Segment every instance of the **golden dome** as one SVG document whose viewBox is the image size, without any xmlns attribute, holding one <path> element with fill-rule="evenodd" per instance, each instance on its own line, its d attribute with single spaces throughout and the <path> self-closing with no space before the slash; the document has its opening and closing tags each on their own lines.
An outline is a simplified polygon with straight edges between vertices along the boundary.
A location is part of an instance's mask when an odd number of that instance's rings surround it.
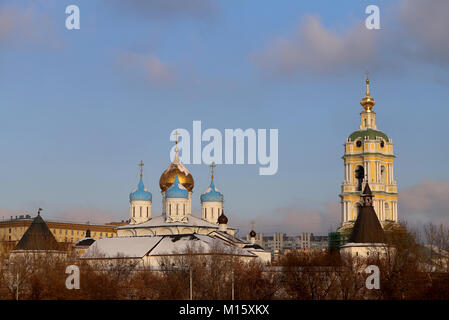
<svg viewBox="0 0 449 320">
<path fill-rule="evenodd" d="M 173 161 L 169 166 L 162 174 L 160 178 L 159 184 L 162 192 L 165 192 L 174 182 L 177 175 L 180 182 L 183 186 L 185 188 L 191 193 L 194 187 L 194 182 L 193 177 L 189 171 L 181 162 L 178 155 L 179 150 L 178 145 L 178 130 L 175 133 L 176 138 L 175 157 Z"/>
<path fill-rule="evenodd" d="M 175 159 L 169 166 L 162 174 L 160 178 L 159 184 L 162 192 L 166 191 L 174 182 L 177 174 L 180 182 L 187 190 L 191 192 L 194 187 L 194 182 L 193 177 L 189 171 L 185 168 L 183 164 Z"/>
<path fill-rule="evenodd" d="M 372 107 L 375 105 L 375 101 L 373 97 L 370 96 L 369 84 L 368 71 L 366 74 L 366 93 L 364 97 L 361 100 L 360 104 L 364 107 L 365 111 L 370 112 L 371 112 Z"/>
</svg>

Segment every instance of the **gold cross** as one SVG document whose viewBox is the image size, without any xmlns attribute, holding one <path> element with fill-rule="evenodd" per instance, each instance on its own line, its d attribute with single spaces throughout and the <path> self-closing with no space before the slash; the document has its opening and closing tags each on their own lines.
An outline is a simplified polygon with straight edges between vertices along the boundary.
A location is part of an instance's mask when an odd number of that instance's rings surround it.
<svg viewBox="0 0 449 320">
<path fill-rule="evenodd" d="M 176 154 L 178 153 L 179 149 L 177 145 L 178 145 L 178 137 L 179 133 L 177 129 L 174 134 L 176 139 L 176 145 L 175 150 Z"/>
<path fill-rule="evenodd" d="M 143 168 L 144 164 L 142 160 L 141 161 L 138 166 L 140 167 L 140 178 L 142 178 L 143 174 Z"/>
<path fill-rule="evenodd" d="M 215 166 L 216 168 L 215 162 L 213 162 L 210 164 L 211 172 L 211 177 L 213 181 L 214 178 L 214 172 Z"/>
</svg>

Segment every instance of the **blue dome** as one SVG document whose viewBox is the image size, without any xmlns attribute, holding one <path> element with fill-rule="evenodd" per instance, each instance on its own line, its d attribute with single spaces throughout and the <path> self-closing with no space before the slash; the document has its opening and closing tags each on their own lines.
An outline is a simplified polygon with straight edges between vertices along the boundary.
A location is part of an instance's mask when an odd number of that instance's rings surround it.
<svg viewBox="0 0 449 320">
<path fill-rule="evenodd" d="M 129 196 L 130 201 L 152 201 L 152 194 L 145 188 L 141 177 L 137 188 L 137 189 L 134 190 Z"/>
<path fill-rule="evenodd" d="M 215 187 L 214 182 L 215 181 L 211 180 L 211 183 L 208 189 L 204 192 L 202 194 L 200 198 L 201 200 L 201 202 L 223 202 L 224 198 L 223 194 Z"/>
<path fill-rule="evenodd" d="M 172 185 L 165 192 L 165 197 L 168 198 L 181 198 L 188 199 L 189 195 L 189 191 L 185 188 L 182 185 L 179 180 L 178 175 L 176 175 L 176 177 Z"/>
</svg>

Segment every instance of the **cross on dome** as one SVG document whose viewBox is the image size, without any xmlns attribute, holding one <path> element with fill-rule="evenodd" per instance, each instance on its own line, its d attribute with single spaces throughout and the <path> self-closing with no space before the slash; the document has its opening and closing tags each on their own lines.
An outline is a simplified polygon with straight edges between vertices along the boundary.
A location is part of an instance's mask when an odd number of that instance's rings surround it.
<svg viewBox="0 0 449 320">
<path fill-rule="evenodd" d="M 214 170 L 216 166 L 215 162 L 213 162 L 210 164 L 211 172 L 211 178 L 213 181 L 214 177 Z"/>
<path fill-rule="evenodd" d="M 141 160 L 138 166 L 140 167 L 140 178 L 144 177 L 143 176 L 143 168 L 144 164 L 142 160 Z"/>
</svg>

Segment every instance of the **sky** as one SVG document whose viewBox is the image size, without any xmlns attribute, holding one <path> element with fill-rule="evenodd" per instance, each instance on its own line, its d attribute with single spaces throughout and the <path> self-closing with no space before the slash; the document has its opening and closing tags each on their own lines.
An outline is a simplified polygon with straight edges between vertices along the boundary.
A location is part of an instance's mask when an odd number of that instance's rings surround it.
<svg viewBox="0 0 449 320">
<path fill-rule="evenodd" d="M 153 194 L 153 216 L 161 213 L 160 175 L 170 163 L 169 152 L 173 145 L 169 135 L 176 127 L 192 131 L 192 121 L 201 120 L 203 129 L 279 129 L 279 167 L 276 175 L 260 176 L 259 165 L 218 165 L 215 172 L 215 185 L 224 193 L 226 214 L 230 225 L 237 227 L 242 234 L 250 229 L 250 221 L 255 221 L 256 231 L 269 234 L 273 232 L 326 234 L 340 225 L 339 193 L 344 173 L 342 156 L 345 139 L 360 126 L 360 100 L 364 94 L 365 71 L 370 71 L 371 93 L 376 101 L 376 126 L 394 140 L 396 157 L 395 176 L 399 190 L 399 219 L 413 225 L 431 222 L 449 224 L 449 172 L 448 168 L 449 68 L 449 2 L 445 0 L 335 1 L 148 0 L 42 1 L 0 0 L 0 219 L 20 214 L 35 214 L 40 206 L 48 219 L 101 223 L 129 219 L 128 195 L 138 182 L 139 161 L 144 160 L 144 182 Z M 200 215 L 200 194 L 210 185 L 210 170 L 206 164 L 188 166 L 194 178 L 193 214 Z M 365 8 L 373 3 L 380 8 L 380 30 L 367 30 Z M 67 30 L 65 8 L 76 4 L 80 10 L 80 30 Z"/>
</svg>

